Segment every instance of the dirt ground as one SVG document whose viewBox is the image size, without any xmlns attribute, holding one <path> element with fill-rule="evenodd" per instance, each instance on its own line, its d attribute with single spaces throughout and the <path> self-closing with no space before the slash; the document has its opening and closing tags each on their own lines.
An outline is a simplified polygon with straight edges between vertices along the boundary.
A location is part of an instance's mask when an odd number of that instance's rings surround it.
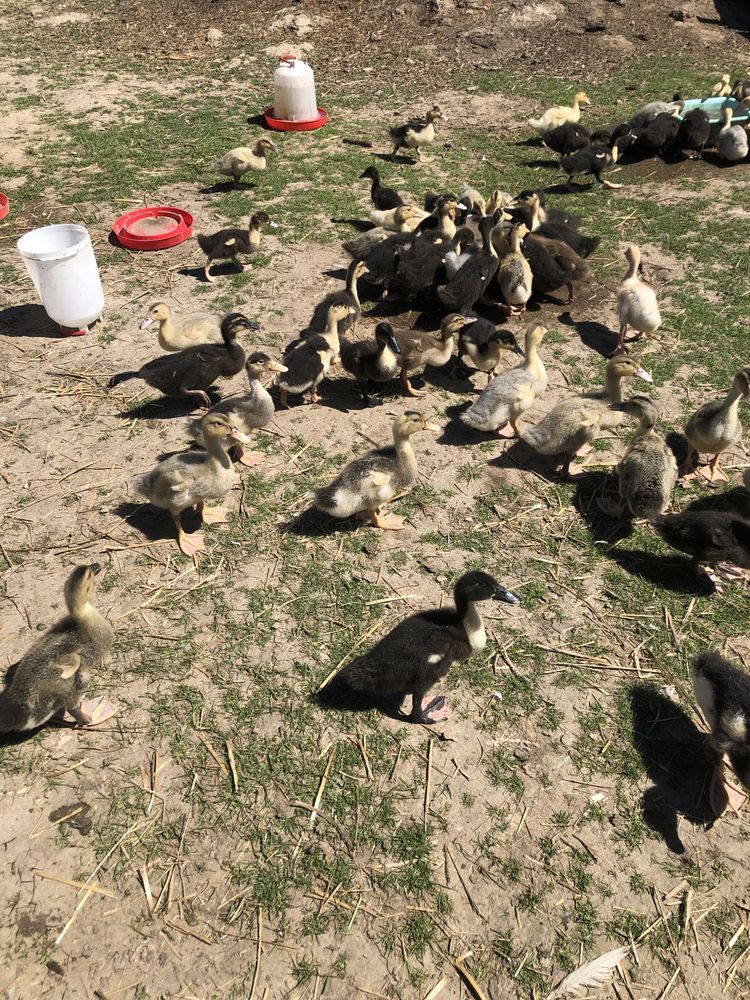
<svg viewBox="0 0 750 1000">
<path fill-rule="evenodd" d="M 615 981 L 595 995 L 637 999 L 748 997 L 746 814 L 712 823 L 699 787 L 706 775 L 700 725 L 681 663 L 705 633 L 726 640 L 727 654 L 748 661 L 742 587 L 725 596 L 726 634 L 715 635 L 713 611 L 688 588 L 680 593 L 682 619 L 674 619 L 656 581 L 622 608 L 611 563 L 592 557 L 580 533 L 595 490 L 569 498 L 531 450 L 482 438 L 469 448 L 450 417 L 485 386 L 483 374 L 456 383 L 443 372 L 426 373 L 427 397 L 415 402 L 392 392 L 380 408 L 362 409 L 355 386 L 340 369 L 323 385 L 324 405 L 277 412 L 263 444 L 269 457 L 232 497 L 232 525 L 205 529 L 211 555 L 198 567 L 178 555 L 168 518 L 142 505 L 131 482 L 159 458 L 184 448 L 190 404 L 151 404 L 155 394 L 136 381 L 106 392 L 112 373 L 137 367 L 156 353 L 154 337 L 137 326 L 151 302 L 165 297 L 179 310 L 222 308 L 228 285 L 198 292 L 194 241 L 161 255 L 123 255 L 108 239 L 118 205 L 92 201 L 74 206 L 93 238 L 107 299 L 104 324 L 84 339 L 61 338 L 37 304 L 13 243 L 30 226 L 72 218 L 50 181 L 40 197 L 0 228 L 0 241 L 11 272 L 0 313 L 3 585 L 0 632 L 3 669 L 60 613 L 64 574 L 77 563 L 100 561 L 107 567 L 96 602 L 119 633 L 115 651 L 93 686 L 119 699 L 120 715 L 97 734 L 53 728 L 31 739 L 0 742 L 1 869 L 0 986 L 8 1000 L 40 998 L 405 998 L 541 998 L 572 968 L 620 944 L 634 944 Z M 1 22 L 83 60 L 82 79 L 50 93 L 42 76 L 0 54 L 0 82 L 7 91 L 7 163 L 34 176 L 55 133 L 36 106 L 75 118 L 95 93 L 103 129 L 140 85 L 136 70 L 107 71 L 107 51 L 190 71 L 211 57 L 204 31 L 215 27 L 242 46 L 310 43 L 319 75 L 345 77 L 350 60 L 378 67 L 378 59 L 464 122 L 475 115 L 511 132 L 534 103 L 533 78 L 525 95 L 469 94 L 450 86 L 449 72 L 521 67 L 530 76 L 605 80 L 638 55 L 684 55 L 710 72 L 750 62 L 750 18 L 743 2 L 681 0 L 685 20 L 673 18 L 674 0 L 574 2 L 311 3 L 303 7 L 318 26 L 308 38 L 268 29 L 271 20 L 303 6 L 125 0 L 108 9 L 11 7 Z M 409 613 L 448 601 L 447 581 L 467 564 L 483 563 L 526 601 L 487 612 L 493 655 L 450 683 L 453 718 L 432 733 L 384 717 L 368 725 L 307 706 L 308 695 L 341 658 Z M 403 534 L 295 529 L 311 484 L 325 480 L 352 454 L 389 440 L 393 415 L 415 407 L 445 430 L 415 438 L 421 478 Z M 345 253 L 314 233 L 294 243 L 269 234 L 263 245 L 271 260 L 236 304 L 264 324 L 254 348 L 275 353 L 303 328 L 321 295 L 340 288 Z M 614 293 L 622 258 L 615 242 L 595 276 L 569 308 L 547 303 L 534 315 L 558 334 L 544 350 L 551 385 L 529 417 L 540 417 L 568 394 L 576 377 L 595 385 L 615 335 Z M 680 288 L 694 261 L 689 253 L 646 242 L 643 260 L 671 322 L 646 354 L 656 366 L 679 344 Z M 600 766 L 614 751 L 601 705 L 622 701 L 625 682 L 640 684 L 629 705 L 642 768 L 631 786 Z M 610 196 L 615 216 L 627 216 L 630 198 L 650 198 L 678 212 L 686 190 L 666 167 L 625 167 L 629 188 Z M 361 830 L 386 794 L 398 804 L 383 829 L 430 829 L 428 858 L 377 851 Z M 667 425 L 721 386 L 695 368 L 653 388 Z M 308 812 L 335 751 L 337 770 L 357 769 L 351 826 L 323 794 L 319 823 L 312 828 Z M 287 903 L 269 913 L 257 879 L 279 857 L 292 873 Z M 196 185 L 176 181 L 160 189 L 161 199 L 222 222 Z M 422 865 L 451 907 L 381 877 Z M 308 591 L 310 565 L 336 593 L 308 619 L 292 610 Z M 665 761 L 649 752 L 651 735 L 666 721 L 676 721 Z M 340 610 L 354 585 L 377 588 L 373 608 Z M 688 754 L 698 764 L 677 798 L 666 777 Z M 599 477 L 623 452 L 614 436 L 592 458 Z M 733 182 L 708 161 L 698 166 L 714 197 Z M 635 816 L 652 809 L 657 835 L 630 841 Z M 742 445 L 724 463 L 734 477 L 748 459 Z M 597 545 L 612 542 L 593 513 L 587 521 Z M 656 628 L 665 637 L 661 661 L 647 647 Z M 366 193 L 354 178 L 349 192 L 367 216 Z M 416 946 L 423 919 L 430 924 L 430 946 Z M 585 948 L 577 933 L 596 903 Z M 405 310 L 393 319 L 398 330 L 418 321 Z M 501 846 L 517 867 L 493 867 Z M 534 705 L 524 703 L 526 679 L 534 673 Z M 341 891 L 337 863 L 356 872 Z M 244 386 L 240 376 L 220 386 L 223 396 Z M 376 107 L 341 120 L 376 119 Z M 560 861 L 553 875 L 539 844 Z M 375 314 L 362 319 L 359 334 L 372 332 Z M 16 172 L 3 190 L 23 187 Z M 318 235 L 335 227 L 321 215 Z M 305 870 L 331 872 L 305 881 Z"/>
</svg>

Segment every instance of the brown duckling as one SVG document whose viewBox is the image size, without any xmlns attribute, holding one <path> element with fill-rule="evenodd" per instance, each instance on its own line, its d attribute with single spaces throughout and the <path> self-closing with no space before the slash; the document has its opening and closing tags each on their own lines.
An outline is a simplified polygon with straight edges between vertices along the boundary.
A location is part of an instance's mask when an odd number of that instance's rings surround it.
<svg viewBox="0 0 750 1000">
<path fill-rule="evenodd" d="M 91 678 L 91 671 L 101 663 L 111 649 L 114 638 L 114 630 L 90 602 L 95 586 L 95 579 L 102 569 L 99 564 L 79 565 L 66 580 L 64 593 L 68 614 L 45 632 L 19 661 L 7 671 L 5 688 L 0 693 L 0 733 L 26 731 L 37 728 L 53 718 L 63 720 L 67 712 L 79 726 L 98 725 L 116 712 L 116 706 L 101 699 L 83 703 L 83 696 Z"/>
<path fill-rule="evenodd" d="M 197 234 L 196 239 L 207 258 L 204 270 L 205 279 L 209 282 L 214 282 L 215 278 L 211 276 L 210 271 L 213 262 L 232 259 L 238 271 L 246 270 L 249 265 L 240 263 L 238 255 L 252 256 L 257 252 L 260 246 L 262 228 L 267 225 L 274 229 L 277 225 L 265 212 L 258 212 L 251 216 L 247 230 L 236 228 L 223 229 L 211 235 Z"/>
<path fill-rule="evenodd" d="M 401 351 L 400 361 L 401 367 L 400 378 L 403 389 L 406 394 L 413 397 L 421 397 L 426 395 L 426 391 L 415 389 L 410 382 L 409 373 L 428 365 L 440 368 L 449 361 L 453 353 L 455 337 L 465 324 L 465 317 L 458 314 L 451 314 L 443 318 L 439 331 L 400 330 L 397 335 Z"/>
<path fill-rule="evenodd" d="M 684 431 L 688 442 L 688 450 L 685 463 L 681 469 L 681 474 L 686 480 L 699 474 L 694 468 L 694 456 L 701 452 L 711 454 L 707 478 L 712 482 L 721 480 L 728 481 L 728 477 L 719 464 L 720 454 L 741 439 L 742 427 L 738 413 L 740 399 L 750 400 L 750 367 L 744 367 L 738 371 L 729 390 L 723 399 L 716 399 L 702 405 L 691 417 Z"/>
<path fill-rule="evenodd" d="M 230 150 L 214 162 L 213 167 L 214 172 L 225 176 L 232 176 L 235 186 L 239 186 L 240 179 L 248 172 L 258 172 L 267 169 L 267 156 L 269 152 L 276 152 L 277 148 L 274 142 L 264 136 L 252 147 L 236 147 Z"/>
<path fill-rule="evenodd" d="M 336 302 L 329 306 L 326 330 L 321 333 L 313 334 L 297 341 L 284 353 L 284 361 L 287 367 L 287 372 L 279 378 L 277 383 L 280 391 L 280 406 L 284 409 L 288 408 L 288 394 L 301 395 L 309 391 L 308 403 L 316 403 L 321 400 L 317 393 L 317 388 L 340 353 L 340 343 L 338 330 L 339 322 L 354 315 L 355 307 L 344 302 Z"/>
<path fill-rule="evenodd" d="M 391 128 L 390 133 L 394 144 L 391 156 L 394 160 L 400 149 L 416 149 L 416 158 L 419 162 L 422 158 L 421 147 L 433 144 L 436 138 L 435 127 L 435 122 L 443 119 L 443 115 L 436 106 L 426 114 L 425 119 L 413 119 L 395 128 Z"/>
</svg>

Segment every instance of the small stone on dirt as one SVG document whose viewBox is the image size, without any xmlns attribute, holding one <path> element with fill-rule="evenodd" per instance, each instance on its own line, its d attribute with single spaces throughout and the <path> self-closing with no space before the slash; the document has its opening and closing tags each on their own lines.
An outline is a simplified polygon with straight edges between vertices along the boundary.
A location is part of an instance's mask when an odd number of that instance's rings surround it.
<svg viewBox="0 0 750 1000">
<path fill-rule="evenodd" d="M 676 8 L 671 11 L 669 16 L 674 20 L 679 22 L 683 22 L 687 20 L 689 16 L 688 12 L 680 8 Z"/>
<path fill-rule="evenodd" d="M 605 32 L 606 28 L 606 25 L 604 21 L 592 20 L 587 22 L 584 30 L 589 33 Z"/>
<path fill-rule="evenodd" d="M 214 28 L 210 28 L 206 30 L 205 36 L 205 40 L 208 45 L 215 47 L 220 46 L 224 37 L 224 33 L 220 29 Z"/>
</svg>

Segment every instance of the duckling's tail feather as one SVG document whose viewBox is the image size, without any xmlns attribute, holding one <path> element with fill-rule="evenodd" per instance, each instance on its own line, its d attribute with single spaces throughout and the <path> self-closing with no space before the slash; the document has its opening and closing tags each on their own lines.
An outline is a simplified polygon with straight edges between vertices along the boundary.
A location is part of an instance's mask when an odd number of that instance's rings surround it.
<svg viewBox="0 0 750 1000">
<path fill-rule="evenodd" d="M 541 119 L 534 119 L 532 118 L 528 120 L 528 124 L 533 128 L 537 130 L 546 130 L 545 122 Z"/>
<path fill-rule="evenodd" d="M 125 381 L 139 377 L 139 372 L 135 371 L 128 371 L 124 372 L 118 373 L 111 377 L 107 383 L 107 388 L 110 389 Z"/>
</svg>

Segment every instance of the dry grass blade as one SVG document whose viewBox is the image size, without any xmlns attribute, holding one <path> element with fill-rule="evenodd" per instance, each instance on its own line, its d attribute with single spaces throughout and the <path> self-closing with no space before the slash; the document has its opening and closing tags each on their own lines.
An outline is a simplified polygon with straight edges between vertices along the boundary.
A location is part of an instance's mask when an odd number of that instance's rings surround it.
<svg viewBox="0 0 750 1000">
<path fill-rule="evenodd" d="M 487 994 L 483 990 L 477 981 L 464 964 L 465 960 L 473 954 L 471 951 L 453 960 L 453 964 L 459 974 L 476 1000 L 488 1000 Z"/>
<path fill-rule="evenodd" d="M 605 953 L 576 969 L 569 975 L 547 996 L 546 1000 L 561 1000 L 561 998 L 583 996 L 593 988 L 608 984 L 618 963 L 624 959 L 631 950 L 628 945 Z"/>
<path fill-rule="evenodd" d="M 39 871 L 35 871 L 34 875 L 39 878 L 52 881 L 81 890 L 83 889 L 95 893 L 114 899 L 120 898 L 117 894 L 96 884 L 86 885 L 79 881 L 67 879 L 47 872 Z"/>
<path fill-rule="evenodd" d="M 422 1000 L 434 1000 L 442 991 L 449 981 L 447 976 L 443 976 L 425 996 Z"/>
<path fill-rule="evenodd" d="M 313 826 L 317 817 L 317 812 L 321 802 L 337 747 L 333 746 L 330 751 L 327 763 L 321 778 L 316 796 L 313 805 L 309 821 L 309 827 Z"/>
</svg>

